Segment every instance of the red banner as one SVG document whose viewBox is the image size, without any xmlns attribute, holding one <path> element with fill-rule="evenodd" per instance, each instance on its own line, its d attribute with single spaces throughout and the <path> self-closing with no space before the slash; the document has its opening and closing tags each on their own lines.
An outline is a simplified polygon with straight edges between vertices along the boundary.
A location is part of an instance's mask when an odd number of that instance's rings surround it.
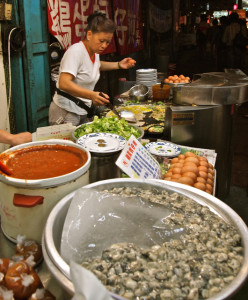
<svg viewBox="0 0 248 300">
<path fill-rule="evenodd" d="M 107 17 L 112 18 L 111 8 L 109 0 L 96 0 L 92 1 L 88 0 L 47 0 L 48 14 L 48 19 L 49 31 L 52 35 L 56 37 L 65 50 L 71 45 L 83 39 L 87 25 L 87 17 L 92 13 L 97 10 L 106 13 Z M 113 38 L 112 41 L 108 47 L 104 52 L 104 54 L 111 53 L 116 51 L 115 42 Z"/>
<path fill-rule="evenodd" d="M 141 14 L 141 0 L 113 0 L 114 16 L 114 20 L 117 25 L 117 45 L 119 54 L 124 55 L 130 53 L 139 51 L 143 49 L 142 25 Z"/>
</svg>

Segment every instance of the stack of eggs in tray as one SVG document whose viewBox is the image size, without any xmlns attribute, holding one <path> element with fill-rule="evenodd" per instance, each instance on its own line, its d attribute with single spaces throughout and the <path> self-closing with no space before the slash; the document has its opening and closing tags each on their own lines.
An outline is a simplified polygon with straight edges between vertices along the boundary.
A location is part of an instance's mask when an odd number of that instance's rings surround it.
<svg viewBox="0 0 248 300">
<path fill-rule="evenodd" d="M 214 168 L 212 164 L 208 162 L 207 158 L 203 156 L 198 156 L 191 152 L 186 152 L 185 154 L 181 154 L 177 157 L 174 157 L 171 161 L 170 166 L 163 179 L 189 185 L 204 191 L 210 194 L 213 194 L 214 182 Z"/>
</svg>

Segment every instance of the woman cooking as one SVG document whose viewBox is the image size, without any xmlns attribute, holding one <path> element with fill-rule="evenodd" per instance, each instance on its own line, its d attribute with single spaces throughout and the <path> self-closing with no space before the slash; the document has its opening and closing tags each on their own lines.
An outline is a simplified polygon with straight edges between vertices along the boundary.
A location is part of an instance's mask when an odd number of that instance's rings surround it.
<svg viewBox="0 0 248 300">
<path fill-rule="evenodd" d="M 123 69 L 128 69 L 134 66 L 135 62 L 132 58 L 125 58 L 119 62 L 110 62 L 100 61 L 99 55 L 104 51 L 111 42 L 116 26 L 113 21 L 107 18 L 106 15 L 100 12 L 95 12 L 87 18 L 88 25 L 86 31 L 85 39 L 69 47 L 62 58 L 57 85 L 57 90 L 51 103 L 49 110 L 49 121 L 50 125 L 54 125 L 64 123 L 71 123 L 76 126 L 87 121 L 87 114 L 92 116 L 93 111 L 91 106 L 103 106 L 109 104 L 109 95 L 93 90 L 100 76 L 100 71 L 105 71 Z"/>
</svg>

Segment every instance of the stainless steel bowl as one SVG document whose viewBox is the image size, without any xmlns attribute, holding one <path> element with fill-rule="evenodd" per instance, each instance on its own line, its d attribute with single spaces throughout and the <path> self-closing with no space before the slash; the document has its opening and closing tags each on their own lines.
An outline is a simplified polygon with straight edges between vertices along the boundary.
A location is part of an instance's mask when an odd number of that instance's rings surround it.
<svg viewBox="0 0 248 300">
<path fill-rule="evenodd" d="M 225 221 L 235 226 L 241 236 L 242 242 L 244 249 L 244 259 L 240 271 L 233 281 L 224 289 L 213 297 L 211 297 L 211 300 L 222 300 L 234 294 L 241 286 L 245 281 L 248 275 L 248 228 L 238 214 L 223 202 L 215 197 L 195 188 L 181 184 L 172 182 L 168 182 L 161 180 L 152 180 L 146 181 L 138 179 L 124 179 L 113 179 L 101 181 L 88 185 L 82 188 L 93 188 L 99 191 L 116 187 L 139 187 L 146 189 L 156 188 L 158 190 L 166 190 L 169 192 L 176 192 L 184 196 L 186 196 L 199 203 L 206 205 L 212 210 L 219 214 Z M 70 278 L 70 273 L 69 266 L 59 254 L 60 244 L 64 221 L 70 204 L 75 192 L 72 192 L 63 198 L 53 209 L 48 218 L 43 234 L 43 241 L 42 243 L 44 259 L 51 272 L 65 291 L 70 295 L 74 295 L 74 288 Z M 114 294 L 111 295 L 116 299 L 122 299 L 122 298 Z"/>
<path fill-rule="evenodd" d="M 149 91 L 149 88 L 145 85 L 141 84 L 133 86 L 129 91 L 129 94 L 130 100 L 135 101 L 143 101 L 147 100 L 148 95 Z"/>
</svg>

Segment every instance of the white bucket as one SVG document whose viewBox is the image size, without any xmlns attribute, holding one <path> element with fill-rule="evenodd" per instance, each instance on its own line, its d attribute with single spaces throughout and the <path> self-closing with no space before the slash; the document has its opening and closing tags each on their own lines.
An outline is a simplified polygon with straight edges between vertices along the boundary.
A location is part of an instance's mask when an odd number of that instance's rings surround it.
<svg viewBox="0 0 248 300">
<path fill-rule="evenodd" d="M 42 232 L 48 216 L 50 212 L 57 202 L 63 197 L 76 189 L 89 183 L 89 169 L 91 161 L 91 154 L 80 146 L 69 141 L 59 140 L 47 140 L 49 141 L 34 142 L 21 145 L 14 147 L 4 152 L 5 153 L 9 153 L 16 150 L 32 146 L 50 144 L 68 145 L 86 151 L 88 159 L 85 164 L 80 168 L 70 173 L 60 176 L 46 179 L 32 180 L 19 179 L 7 176 L 0 175 L 0 202 L 1 224 L 3 232 L 7 238 L 14 242 L 16 241 L 17 235 L 24 235 L 28 238 L 41 242 Z"/>
</svg>

